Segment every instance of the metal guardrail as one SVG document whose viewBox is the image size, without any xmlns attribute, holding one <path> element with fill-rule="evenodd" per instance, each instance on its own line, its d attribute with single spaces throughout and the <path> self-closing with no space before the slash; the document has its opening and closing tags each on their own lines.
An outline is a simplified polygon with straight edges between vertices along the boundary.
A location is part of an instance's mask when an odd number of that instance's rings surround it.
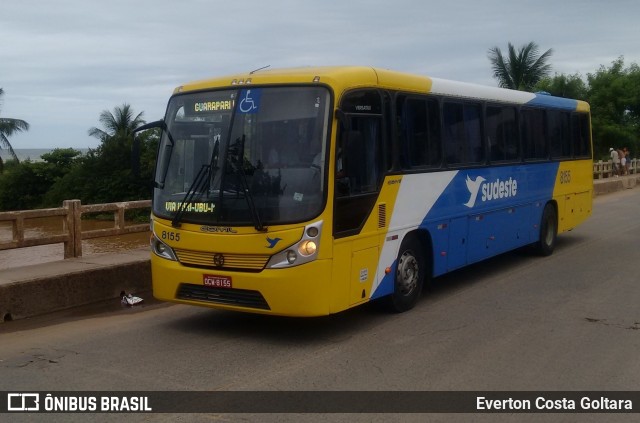
<svg viewBox="0 0 640 423">
<path fill-rule="evenodd" d="M 82 240 L 110 236 L 149 231 L 149 223 L 141 224 L 127 225 L 125 218 L 125 212 L 129 210 L 142 209 L 151 209 L 151 200 L 112 203 L 89 205 L 82 205 L 80 200 L 65 200 L 62 207 L 57 208 L 4 212 L 0 212 L 0 222 L 12 222 L 12 241 L 0 241 L 0 250 L 28 247 L 51 244 L 64 243 L 64 258 L 82 257 Z M 63 229 L 61 234 L 31 237 L 25 237 L 25 220 L 57 216 L 62 219 Z M 114 218 L 114 227 L 82 231 L 82 215 L 89 213 L 112 213 Z"/>
<path fill-rule="evenodd" d="M 612 160 L 604 161 L 601 160 L 593 163 L 593 175 L 594 179 L 602 179 L 615 176 L 613 168 Z M 640 173 L 640 159 L 631 159 L 628 171 L 628 175 Z"/>
</svg>

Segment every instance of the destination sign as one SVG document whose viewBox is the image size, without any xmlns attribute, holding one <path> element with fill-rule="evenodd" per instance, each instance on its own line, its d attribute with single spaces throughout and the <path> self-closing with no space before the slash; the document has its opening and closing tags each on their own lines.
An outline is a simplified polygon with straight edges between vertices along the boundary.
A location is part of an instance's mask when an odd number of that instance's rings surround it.
<svg viewBox="0 0 640 423">
<path fill-rule="evenodd" d="M 216 207 L 214 203 L 196 202 L 191 202 L 186 205 L 184 209 L 185 212 L 202 213 L 213 213 Z M 177 202 L 169 201 L 165 203 L 165 210 L 168 212 L 176 212 L 182 208 L 182 202 Z"/>
<path fill-rule="evenodd" d="M 223 111 L 229 111 L 233 109 L 234 105 L 234 100 L 217 100 L 215 101 L 208 101 L 198 102 L 194 103 L 193 111 L 196 113 L 208 112 Z"/>
</svg>

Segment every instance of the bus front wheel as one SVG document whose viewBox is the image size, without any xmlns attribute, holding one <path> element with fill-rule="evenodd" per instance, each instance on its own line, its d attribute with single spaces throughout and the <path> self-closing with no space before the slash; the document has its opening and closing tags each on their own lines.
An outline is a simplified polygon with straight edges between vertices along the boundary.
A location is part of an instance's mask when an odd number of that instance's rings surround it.
<svg viewBox="0 0 640 423">
<path fill-rule="evenodd" d="M 558 226 L 557 219 L 557 214 L 554 206 L 549 202 L 544 208 L 540 224 L 540 229 L 539 240 L 536 246 L 537 253 L 543 256 L 548 256 L 552 254 L 555 248 L 556 243 Z"/>
<path fill-rule="evenodd" d="M 410 237 L 402 242 L 400 250 L 397 258 L 394 285 L 394 292 L 387 299 L 390 310 L 399 313 L 412 309 L 416 304 L 420 297 L 426 273 L 426 264 L 422 247 L 419 241 L 414 237 Z"/>
</svg>

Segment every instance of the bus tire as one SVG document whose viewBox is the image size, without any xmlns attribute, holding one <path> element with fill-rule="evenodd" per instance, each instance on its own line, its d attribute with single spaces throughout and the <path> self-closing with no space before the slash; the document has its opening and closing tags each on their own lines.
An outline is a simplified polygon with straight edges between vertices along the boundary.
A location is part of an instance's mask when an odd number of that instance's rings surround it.
<svg viewBox="0 0 640 423">
<path fill-rule="evenodd" d="M 557 215 L 555 208 L 552 203 L 547 203 L 544 208 L 540 224 L 540 228 L 539 239 L 536 245 L 536 250 L 539 255 L 544 256 L 548 256 L 552 254 L 555 248 L 557 237 L 558 226 Z"/>
<path fill-rule="evenodd" d="M 420 297 L 424 283 L 427 269 L 425 258 L 422 245 L 416 237 L 408 236 L 402 243 L 398 255 L 394 280 L 394 292 L 387 297 L 387 304 L 389 309 L 394 312 L 399 313 L 407 311 L 413 308 L 416 304 Z"/>
</svg>

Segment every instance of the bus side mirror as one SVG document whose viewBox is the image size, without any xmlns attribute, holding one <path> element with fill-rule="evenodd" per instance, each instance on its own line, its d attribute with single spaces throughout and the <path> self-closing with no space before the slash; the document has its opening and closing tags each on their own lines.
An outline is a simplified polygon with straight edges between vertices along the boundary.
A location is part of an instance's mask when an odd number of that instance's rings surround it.
<svg viewBox="0 0 640 423">
<path fill-rule="evenodd" d="M 133 130 L 133 141 L 132 148 L 131 161 L 132 171 L 134 176 L 138 177 L 140 173 L 140 141 L 138 133 L 149 129 L 157 128 L 166 129 L 166 123 L 162 120 L 155 121 L 145 124 L 138 127 Z"/>
<path fill-rule="evenodd" d="M 144 125 L 138 127 L 133 130 L 134 134 L 138 132 L 144 131 L 150 129 L 159 128 L 163 130 L 166 130 L 166 124 L 164 120 L 160 120 L 152 122 L 151 122 Z"/>
</svg>

